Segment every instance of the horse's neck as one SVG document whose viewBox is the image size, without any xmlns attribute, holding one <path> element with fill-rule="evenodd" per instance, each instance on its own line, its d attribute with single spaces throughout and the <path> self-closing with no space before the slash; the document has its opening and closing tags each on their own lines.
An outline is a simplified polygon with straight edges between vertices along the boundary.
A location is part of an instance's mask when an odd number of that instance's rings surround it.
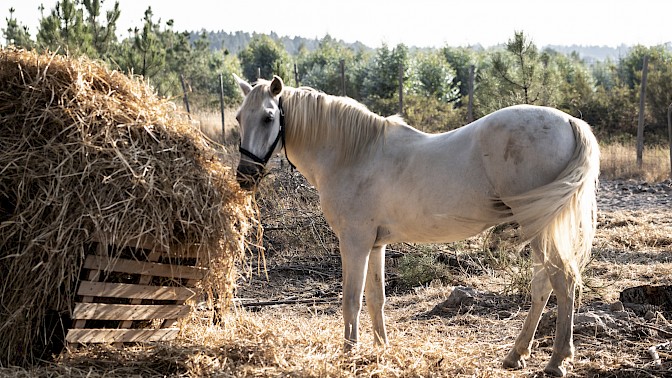
<svg viewBox="0 0 672 378">
<path fill-rule="evenodd" d="M 362 149 L 373 147 L 371 140 L 376 139 L 370 135 L 375 134 L 365 128 L 370 126 L 360 119 L 373 118 L 369 114 L 343 99 L 315 92 L 307 92 L 301 89 L 290 92 L 286 102 L 286 140 L 289 160 L 312 182 L 311 177 L 332 167 L 337 167 L 358 158 L 362 153 Z"/>
<path fill-rule="evenodd" d="M 315 141 L 310 139 L 299 133 L 294 132 L 289 136 L 285 135 L 285 151 L 286 157 L 297 170 L 302 173 L 305 177 L 312 185 L 316 185 L 317 175 L 323 170 L 322 166 L 326 165 L 326 162 L 333 159 L 333 152 L 328 149 L 322 141 Z M 291 118 L 287 118 L 286 130 L 290 130 L 297 126 L 292 123 Z M 310 132 L 302 127 L 301 132 Z"/>
</svg>

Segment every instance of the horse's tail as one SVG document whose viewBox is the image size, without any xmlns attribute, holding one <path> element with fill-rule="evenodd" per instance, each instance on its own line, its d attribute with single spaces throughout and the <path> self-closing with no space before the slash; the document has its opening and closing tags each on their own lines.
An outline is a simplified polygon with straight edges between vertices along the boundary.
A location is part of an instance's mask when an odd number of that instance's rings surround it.
<svg viewBox="0 0 672 378">
<path fill-rule="evenodd" d="M 599 170 L 599 146 L 588 124 L 576 118 L 570 118 L 570 122 L 575 138 L 576 144 L 574 152 L 567 166 L 553 182 L 521 195 L 501 199 L 515 211 L 511 219 L 521 226 L 525 240 L 529 241 L 535 239 L 547 264 L 554 264 L 566 274 L 572 276 L 579 287 L 582 283 L 580 271 L 589 260 L 592 243 L 595 234 L 597 210 L 596 201 L 596 193 Z"/>
</svg>

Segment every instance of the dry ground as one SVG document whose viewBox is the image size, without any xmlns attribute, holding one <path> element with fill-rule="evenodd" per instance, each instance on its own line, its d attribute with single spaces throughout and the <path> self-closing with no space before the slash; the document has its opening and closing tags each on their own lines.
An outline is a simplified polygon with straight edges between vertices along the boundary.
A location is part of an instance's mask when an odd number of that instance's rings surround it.
<svg viewBox="0 0 672 378">
<path fill-rule="evenodd" d="M 264 211 L 266 258 L 250 258 L 251 276 L 241 277 L 235 309 L 212 321 L 212 313 L 202 308 L 185 324 L 180 338 L 175 342 L 118 349 L 106 346 L 82 348 L 31 369 L 0 368 L 1 376 L 67 376 L 92 377 L 147 376 L 271 376 L 326 377 L 356 376 L 403 377 L 538 377 L 550 355 L 553 336 L 553 298 L 542 321 L 527 368 L 517 372 L 500 368 L 501 360 L 513 343 L 529 307 L 524 284 L 525 268 L 502 264 L 503 259 L 482 251 L 489 242 L 482 236 L 458 243 L 431 246 L 393 245 L 388 251 L 388 303 L 386 310 L 390 344 L 385 350 L 373 347 L 368 314 L 362 315 L 361 346 L 349 356 L 341 353 L 342 322 L 340 312 L 340 263 L 334 239 L 317 210 L 316 193 L 295 173 L 279 169 L 272 190 L 257 200 Z M 672 377 L 672 350 L 659 348 L 660 366 L 655 366 L 648 349 L 672 339 L 672 308 L 650 305 L 629 305 L 617 310 L 620 291 L 639 285 L 672 285 L 672 184 L 644 185 L 636 182 L 602 181 L 598 231 L 592 260 L 585 273 L 583 298 L 575 331 L 576 356 L 570 377 Z M 440 277 L 415 287 L 404 282 L 402 267 L 412 255 L 432 255 L 434 264 L 443 266 Z M 457 285 L 475 289 L 473 301 L 457 308 L 441 306 Z"/>
</svg>

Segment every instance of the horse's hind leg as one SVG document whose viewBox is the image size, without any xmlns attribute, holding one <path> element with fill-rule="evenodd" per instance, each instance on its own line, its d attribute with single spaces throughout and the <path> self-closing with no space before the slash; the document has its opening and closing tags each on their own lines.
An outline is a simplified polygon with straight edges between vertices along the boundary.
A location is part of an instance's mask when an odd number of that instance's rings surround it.
<svg viewBox="0 0 672 378">
<path fill-rule="evenodd" d="M 374 338 L 376 345 L 387 345 L 387 340 L 383 308 L 385 303 L 384 274 L 384 258 L 385 246 L 373 248 L 369 258 L 365 289 L 365 295 L 367 308 L 372 320 L 373 326 Z"/>
<path fill-rule="evenodd" d="M 533 338 L 536 331 L 542 314 L 551 292 L 552 288 L 541 254 L 541 251 L 533 241 L 532 245 L 533 251 L 533 277 L 531 287 L 532 304 L 524 323 L 522 330 L 515 342 L 514 346 L 504 360 L 503 364 L 505 368 L 518 369 L 525 367 L 525 358 L 530 355 Z"/>
<path fill-rule="evenodd" d="M 575 277 L 564 269 L 560 269 L 556 266 L 551 267 L 547 265 L 549 272 L 549 278 L 558 302 L 556 329 L 552 355 L 544 370 L 544 372 L 550 375 L 563 377 L 566 373 L 566 369 L 563 365 L 566 360 L 571 360 L 574 354 L 573 335 L 574 300 L 576 284 Z"/>
</svg>

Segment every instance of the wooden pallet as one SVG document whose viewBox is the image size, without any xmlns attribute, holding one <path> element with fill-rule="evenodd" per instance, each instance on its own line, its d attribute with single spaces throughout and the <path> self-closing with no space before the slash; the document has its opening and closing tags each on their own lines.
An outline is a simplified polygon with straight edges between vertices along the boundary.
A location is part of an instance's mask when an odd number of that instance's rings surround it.
<svg viewBox="0 0 672 378">
<path fill-rule="evenodd" d="M 162 251 L 150 242 L 136 240 L 120 246 L 102 242 L 95 243 L 90 254 L 86 256 L 72 316 L 72 328 L 66 333 L 66 341 L 69 346 L 87 343 L 112 343 L 118 345 L 130 342 L 145 342 L 166 341 L 175 338 L 179 330 L 176 326 L 178 320 L 189 313 L 191 307 L 184 303 L 197 294 L 196 285 L 207 273 L 207 269 L 198 266 L 198 254 L 194 251 L 183 250 L 178 254 Z"/>
</svg>

